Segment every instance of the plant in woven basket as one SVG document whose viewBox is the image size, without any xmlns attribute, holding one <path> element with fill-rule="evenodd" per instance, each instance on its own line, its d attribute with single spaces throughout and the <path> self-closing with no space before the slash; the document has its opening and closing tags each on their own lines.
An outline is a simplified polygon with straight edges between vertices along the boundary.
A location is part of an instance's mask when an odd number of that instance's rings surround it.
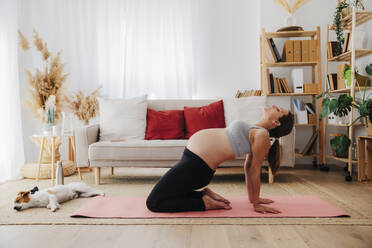
<svg viewBox="0 0 372 248">
<path fill-rule="evenodd" d="M 36 69 L 34 73 L 32 73 L 26 69 L 25 72 L 27 76 L 29 86 L 28 91 L 30 95 L 30 99 L 25 102 L 30 108 L 33 116 L 41 120 L 43 124 L 46 119 L 46 103 L 50 96 L 55 96 L 55 105 L 56 107 L 54 116 L 56 123 L 60 119 L 62 110 L 66 107 L 65 106 L 63 101 L 64 95 L 63 85 L 69 75 L 63 73 L 64 65 L 60 62 L 61 50 L 54 57 L 47 48 L 47 43 L 42 40 L 36 30 L 33 30 L 33 42 L 36 49 L 41 55 L 43 63 L 43 69 Z M 29 50 L 30 46 L 28 41 L 19 29 L 18 31 L 20 47 L 25 51 Z"/>
<path fill-rule="evenodd" d="M 89 95 L 87 96 L 86 97 L 82 91 L 75 92 L 73 95 L 69 96 L 66 97 L 66 101 L 69 108 L 76 116 L 79 120 L 83 121 L 85 125 L 89 125 L 89 120 L 97 116 L 99 112 L 99 106 L 97 97 L 98 97 L 100 87 L 93 92 Z"/>
<path fill-rule="evenodd" d="M 345 135 L 340 135 L 342 136 L 337 136 L 331 139 L 330 141 L 331 147 L 333 151 L 337 157 L 347 157 L 348 150 L 351 143 L 350 139 Z"/>
</svg>

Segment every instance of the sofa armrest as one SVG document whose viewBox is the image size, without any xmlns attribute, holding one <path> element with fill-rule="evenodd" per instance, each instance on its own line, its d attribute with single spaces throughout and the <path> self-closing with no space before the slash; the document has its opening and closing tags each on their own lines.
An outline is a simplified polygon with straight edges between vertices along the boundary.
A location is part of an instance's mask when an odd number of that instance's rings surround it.
<svg viewBox="0 0 372 248">
<path fill-rule="evenodd" d="M 75 144 L 75 162 L 77 167 L 89 167 L 89 162 L 88 153 L 89 145 L 98 141 L 99 129 L 99 124 L 95 124 L 74 129 L 73 132 Z"/>
</svg>

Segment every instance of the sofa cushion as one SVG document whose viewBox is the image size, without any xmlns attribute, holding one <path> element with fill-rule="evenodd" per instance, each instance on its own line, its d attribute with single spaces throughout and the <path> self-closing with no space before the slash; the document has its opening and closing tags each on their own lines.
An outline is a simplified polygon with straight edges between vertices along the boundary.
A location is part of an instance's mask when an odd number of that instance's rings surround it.
<svg viewBox="0 0 372 248">
<path fill-rule="evenodd" d="M 185 127 L 184 114 L 182 110 L 157 111 L 147 108 L 147 123 L 145 139 L 147 140 L 160 139 L 184 139 L 184 131 Z"/>
<path fill-rule="evenodd" d="M 124 140 L 133 139 L 144 139 L 145 135 L 146 125 L 147 103 L 147 95 L 142 96 L 130 99 L 110 99 L 98 98 L 100 111 L 100 140 L 103 141 L 126 139 Z"/>
<path fill-rule="evenodd" d="M 223 98 L 226 126 L 229 126 L 233 120 L 239 120 L 247 122 L 252 124 L 256 123 L 261 119 L 263 112 L 262 112 L 264 107 L 267 107 L 267 96 L 250 96 L 252 97 L 236 98 Z"/>
<path fill-rule="evenodd" d="M 99 141 L 101 142 L 94 143 L 89 146 L 88 157 L 89 155 L 89 160 L 158 160 L 179 160 L 181 157 L 188 140 L 183 139 L 174 139 L 172 140 L 128 140 L 121 142 Z"/>
<path fill-rule="evenodd" d="M 214 102 L 205 106 L 201 107 L 195 107 L 191 108 L 186 106 L 184 108 L 185 121 L 186 131 L 186 139 L 190 138 L 193 134 L 200 130 L 210 128 L 225 128 L 225 122 L 223 102 L 221 99 L 220 101 Z"/>
</svg>

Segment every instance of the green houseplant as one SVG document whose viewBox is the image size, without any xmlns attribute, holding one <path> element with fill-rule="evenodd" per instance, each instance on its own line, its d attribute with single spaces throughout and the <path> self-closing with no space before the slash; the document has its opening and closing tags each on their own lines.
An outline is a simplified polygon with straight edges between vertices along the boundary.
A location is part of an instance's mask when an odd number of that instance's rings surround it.
<svg viewBox="0 0 372 248">
<path fill-rule="evenodd" d="M 345 135 L 334 135 L 335 137 L 330 140 L 330 144 L 333 152 L 335 156 L 344 158 L 348 156 L 348 150 L 351 143 L 350 139 Z"/>
<path fill-rule="evenodd" d="M 371 64 L 367 65 L 365 69 L 367 74 L 371 76 L 372 76 L 372 62 Z"/>
<path fill-rule="evenodd" d="M 347 94 L 342 94 L 337 97 L 331 97 L 329 90 L 328 90 L 317 96 L 317 99 L 322 98 L 322 104 L 321 117 L 324 118 L 333 113 L 337 116 L 343 117 L 347 115 L 351 110 L 351 106 L 357 109 L 360 115 L 360 116 L 355 119 L 352 123 L 352 125 L 364 117 L 366 124 L 367 135 L 372 136 L 372 98 L 370 98 L 371 94 L 366 97 L 366 90 L 364 90 L 362 95 L 362 99 L 354 98 Z"/>
</svg>

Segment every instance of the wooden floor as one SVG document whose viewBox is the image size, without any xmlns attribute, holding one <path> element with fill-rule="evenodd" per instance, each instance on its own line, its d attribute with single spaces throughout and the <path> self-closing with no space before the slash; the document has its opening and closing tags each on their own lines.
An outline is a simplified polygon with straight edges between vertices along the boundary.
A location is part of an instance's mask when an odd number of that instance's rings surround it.
<svg viewBox="0 0 372 248">
<path fill-rule="evenodd" d="M 0 247 L 9 248 L 15 247 L 19 248 L 34 247 L 40 248 L 47 247 L 87 247 L 92 248 L 113 247 L 131 247 L 135 248 L 140 247 L 178 248 L 185 247 L 215 248 L 242 247 L 266 247 L 270 248 L 283 247 L 321 247 L 334 248 L 347 247 L 353 248 L 360 247 L 372 247 L 372 227 L 368 226 L 322 226 L 314 225 L 302 226 L 280 225 L 270 226 L 266 225 L 254 226 L 231 226 L 227 225 L 213 226 L 207 225 L 171 226 L 161 225 L 153 226 L 149 225 L 129 226 L 74 226 L 0 226 Z"/>
<path fill-rule="evenodd" d="M 273 248 L 286 247 L 319 247 L 334 248 L 347 247 L 353 248 L 360 247 L 372 248 L 372 226 L 346 225 L 125 225 L 46 225 L 27 225 L 23 226 L 15 225 L 0 226 L 0 248 L 10 248 L 15 247 L 20 248 L 35 247 L 39 248 L 48 247 L 72 247 L 77 248 L 88 247 L 92 248 L 97 247 L 158 247 L 162 248 L 171 247 L 193 247 L 214 248 L 221 247 L 225 248 L 232 247 L 268 247 Z M 327 173 L 312 169 L 308 167 L 296 169 L 295 173 L 313 182 L 323 186 L 327 185 L 333 191 L 344 192 L 346 198 L 355 197 L 354 202 L 368 211 L 371 207 L 372 191 L 372 184 L 363 184 L 356 182 L 344 182 L 342 168 L 334 169 Z"/>
</svg>

